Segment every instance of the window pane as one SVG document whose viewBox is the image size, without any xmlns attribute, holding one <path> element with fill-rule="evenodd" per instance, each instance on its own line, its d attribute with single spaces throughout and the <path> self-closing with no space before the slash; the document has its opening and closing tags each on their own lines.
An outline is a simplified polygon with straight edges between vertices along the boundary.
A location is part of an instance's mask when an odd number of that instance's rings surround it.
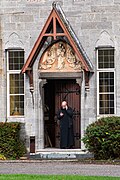
<svg viewBox="0 0 120 180">
<path fill-rule="evenodd" d="M 24 75 L 22 74 L 10 74 L 10 94 L 24 94 Z"/>
<path fill-rule="evenodd" d="M 8 54 L 8 59 L 9 57 L 8 61 L 9 65 L 9 70 L 21 70 L 21 69 L 24 64 L 24 51 L 9 51 Z"/>
<path fill-rule="evenodd" d="M 114 114 L 114 72 L 99 72 L 99 113 L 102 114 Z"/>
<path fill-rule="evenodd" d="M 12 116 L 23 116 L 24 114 L 24 75 L 19 73 L 24 64 L 24 51 L 18 50 L 11 50 L 9 51 L 8 52 L 8 61 L 7 59 L 8 65 L 8 70 L 7 72 L 9 76 L 9 97 L 9 101 L 8 103 L 10 107 L 10 110 L 9 115 Z"/>
<path fill-rule="evenodd" d="M 100 72 L 99 75 L 99 92 L 114 92 L 114 72 Z"/>
<path fill-rule="evenodd" d="M 102 50 L 99 49 L 98 52 L 98 68 L 114 68 L 114 49 Z"/>
<path fill-rule="evenodd" d="M 56 20 L 56 29 L 57 33 L 64 33 L 64 32 L 62 28 L 57 19 Z"/>
<path fill-rule="evenodd" d="M 19 116 L 24 115 L 24 95 L 11 95 L 10 98 L 10 115 L 13 116 Z"/>
<path fill-rule="evenodd" d="M 100 114 L 114 114 L 114 94 L 100 94 L 99 97 L 99 108 Z"/>
</svg>

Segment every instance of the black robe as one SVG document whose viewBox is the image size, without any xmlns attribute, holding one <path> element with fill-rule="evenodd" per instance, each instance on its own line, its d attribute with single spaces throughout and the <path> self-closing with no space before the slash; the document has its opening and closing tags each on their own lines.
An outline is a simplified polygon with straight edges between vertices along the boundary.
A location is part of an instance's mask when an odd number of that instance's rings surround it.
<svg viewBox="0 0 120 180">
<path fill-rule="evenodd" d="M 71 148 L 74 146 L 74 140 L 73 125 L 73 112 L 72 108 L 68 107 L 67 111 L 66 109 L 62 109 L 62 108 L 58 111 L 57 116 L 57 117 L 60 121 L 60 148 L 66 148 L 64 149 Z M 61 118 L 60 113 L 63 113 L 64 114 Z"/>
</svg>

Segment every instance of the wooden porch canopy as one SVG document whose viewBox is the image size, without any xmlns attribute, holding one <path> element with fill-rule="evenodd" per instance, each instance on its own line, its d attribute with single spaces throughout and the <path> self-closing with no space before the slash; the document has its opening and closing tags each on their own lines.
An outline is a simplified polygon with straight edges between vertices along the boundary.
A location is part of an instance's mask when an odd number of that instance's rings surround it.
<svg viewBox="0 0 120 180">
<path fill-rule="evenodd" d="M 63 11 L 61 7 L 58 3 L 54 2 L 52 6 L 53 6 L 53 8 L 42 30 L 33 48 L 30 53 L 28 58 L 25 63 L 21 71 L 21 73 L 28 73 L 29 76 L 31 76 L 32 67 L 40 51 L 43 47 L 44 46 L 46 47 L 55 42 L 59 40 L 63 40 L 70 44 L 76 54 L 81 62 L 86 72 L 93 72 L 93 67 L 91 62 L 83 48 L 80 42 L 72 28 Z"/>
</svg>

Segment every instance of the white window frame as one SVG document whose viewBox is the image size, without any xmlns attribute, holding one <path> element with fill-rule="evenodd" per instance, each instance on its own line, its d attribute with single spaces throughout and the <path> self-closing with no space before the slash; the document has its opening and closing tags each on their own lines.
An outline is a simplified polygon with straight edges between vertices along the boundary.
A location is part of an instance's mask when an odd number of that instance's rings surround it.
<svg viewBox="0 0 120 180">
<path fill-rule="evenodd" d="M 12 51 L 25 51 L 22 49 L 10 49 L 9 51 L 9 48 L 6 52 L 7 56 L 6 55 L 7 61 L 7 118 L 12 117 L 13 118 L 17 118 L 18 116 L 18 118 L 26 116 L 25 115 L 25 111 L 24 112 L 24 115 L 19 115 L 11 116 L 10 113 L 10 74 L 20 74 L 21 70 L 9 70 L 9 52 Z M 24 94 L 14 94 L 17 95 L 24 95 L 24 99 L 25 97 L 25 75 L 24 77 Z M 25 100 L 24 101 L 24 110 L 25 110 Z"/>
<path fill-rule="evenodd" d="M 115 94 L 116 90 L 115 86 L 116 88 L 115 84 L 116 86 L 116 80 L 115 76 L 116 78 L 115 67 L 115 52 L 114 55 L 114 68 L 98 68 L 98 51 L 104 49 L 102 50 L 107 50 L 112 49 L 114 48 L 98 48 L 97 51 L 96 55 L 97 53 L 97 116 L 111 116 L 116 114 L 116 95 Z M 114 114 L 100 114 L 99 109 L 99 93 L 100 95 L 99 90 L 99 73 L 101 72 L 113 72 L 114 74 Z M 107 92 L 106 94 L 108 94 Z"/>
</svg>

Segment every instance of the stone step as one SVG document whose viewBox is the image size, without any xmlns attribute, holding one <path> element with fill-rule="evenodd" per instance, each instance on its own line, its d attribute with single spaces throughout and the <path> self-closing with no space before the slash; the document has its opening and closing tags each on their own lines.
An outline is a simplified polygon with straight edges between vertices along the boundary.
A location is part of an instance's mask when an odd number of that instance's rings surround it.
<svg viewBox="0 0 120 180">
<path fill-rule="evenodd" d="M 89 153 L 89 152 L 76 149 L 44 149 L 40 150 L 33 154 L 34 153 L 30 153 L 30 159 L 39 159 L 37 160 L 42 159 L 73 159 L 71 160 L 79 159 L 83 159 L 94 158 L 93 154 Z"/>
</svg>

